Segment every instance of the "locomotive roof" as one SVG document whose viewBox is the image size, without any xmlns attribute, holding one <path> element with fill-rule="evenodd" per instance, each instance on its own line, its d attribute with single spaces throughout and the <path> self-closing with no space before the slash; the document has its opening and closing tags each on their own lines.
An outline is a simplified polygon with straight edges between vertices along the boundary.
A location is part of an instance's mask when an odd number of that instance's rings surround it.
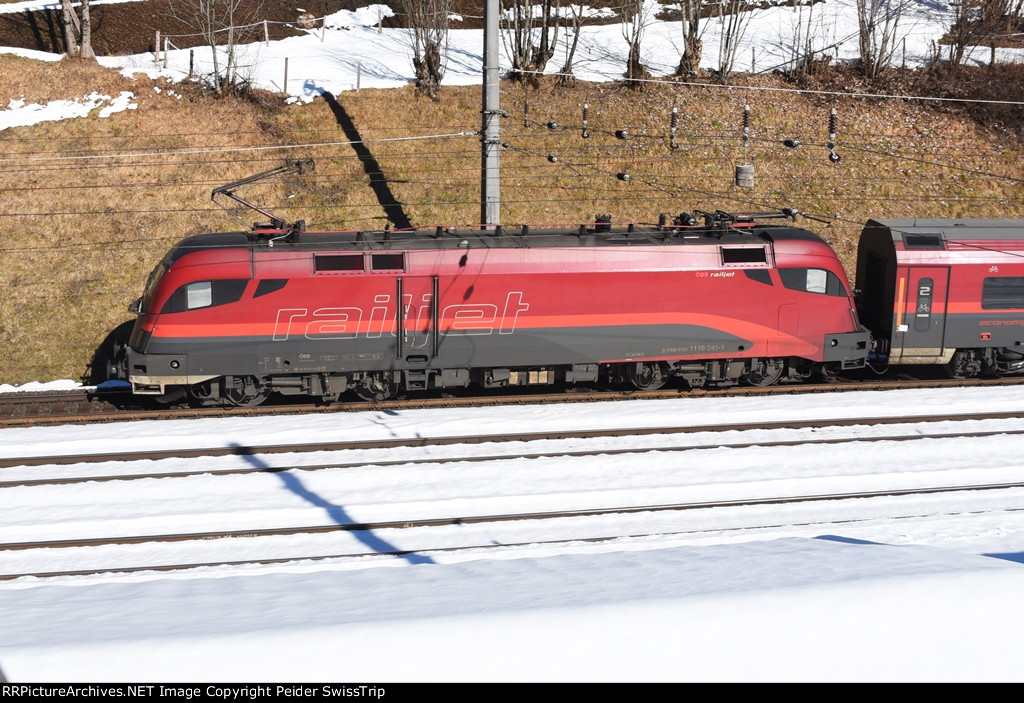
<svg viewBox="0 0 1024 703">
<path fill-rule="evenodd" d="M 602 228 L 582 225 L 576 230 L 560 228 L 505 227 L 497 231 L 447 228 L 388 231 L 304 232 L 291 234 L 284 232 L 233 232 L 194 235 L 181 240 L 168 256 L 172 260 L 192 251 L 215 248 L 232 248 L 353 251 L 479 248 L 549 248 L 588 247 L 720 245 L 765 244 L 783 240 L 825 241 L 811 231 L 792 226 L 772 224 L 748 224 L 728 227 L 631 226 Z"/>
</svg>

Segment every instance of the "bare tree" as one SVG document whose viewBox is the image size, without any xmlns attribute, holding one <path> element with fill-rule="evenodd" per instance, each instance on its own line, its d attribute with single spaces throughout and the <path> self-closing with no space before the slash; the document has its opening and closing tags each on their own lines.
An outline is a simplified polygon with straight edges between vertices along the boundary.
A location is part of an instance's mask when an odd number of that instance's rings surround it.
<svg viewBox="0 0 1024 703">
<path fill-rule="evenodd" d="M 703 42 L 701 38 L 704 29 L 701 23 L 701 15 L 704 8 L 704 0 L 678 0 L 680 10 L 683 40 L 683 51 L 676 72 L 678 76 L 691 76 L 697 74 L 702 57 Z"/>
<path fill-rule="evenodd" d="M 656 13 L 659 5 L 656 0 L 625 0 L 621 6 L 622 26 L 622 34 L 629 48 L 625 73 L 627 86 L 641 90 L 646 80 L 650 78 L 650 72 L 642 62 L 641 49 L 642 40 L 646 29 Z"/>
<path fill-rule="evenodd" d="M 557 85 L 574 85 L 575 79 L 572 66 L 580 35 L 585 8 L 584 3 L 581 2 L 578 9 L 570 3 L 569 7 L 572 19 L 572 26 L 573 34 L 571 44 L 569 44 L 568 31 L 566 34 L 566 60 L 559 74 L 557 81 Z"/>
<path fill-rule="evenodd" d="M 81 19 L 74 11 L 71 0 L 62 0 L 62 22 L 64 30 L 66 49 L 66 54 L 71 57 L 95 59 L 95 54 L 91 44 L 91 21 L 89 0 L 80 0 L 81 8 Z"/>
<path fill-rule="evenodd" d="M 997 35 L 1011 33 L 1018 30 L 1021 24 L 1023 0 L 950 0 L 950 6 L 953 11 L 948 33 L 950 44 L 950 64 L 955 67 L 960 66 L 966 57 L 968 47 L 992 42 Z"/>
<path fill-rule="evenodd" d="M 750 23 L 758 12 L 749 9 L 749 3 L 744 0 L 722 0 L 714 6 L 712 17 L 717 18 L 721 25 L 721 37 L 718 61 L 718 76 L 720 80 L 726 80 L 733 71 L 739 48 L 744 38 Z"/>
<path fill-rule="evenodd" d="M 876 78 L 882 70 L 889 67 L 898 43 L 897 30 L 904 10 L 912 0 L 857 0 L 860 62 L 866 78 Z"/>
<path fill-rule="evenodd" d="M 240 83 L 237 50 L 238 44 L 255 40 L 259 14 L 262 9 L 262 2 L 253 5 L 242 0 L 172 0 L 168 9 L 170 16 L 186 25 L 203 37 L 203 41 L 211 50 L 212 70 L 208 82 L 219 96 L 229 89 L 237 89 Z"/>
<path fill-rule="evenodd" d="M 537 83 L 537 75 L 542 73 L 554 53 L 557 43 L 559 23 L 560 0 L 504 0 L 501 24 L 505 27 L 502 35 L 511 65 L 510 79 Z"/>
<path fill-rule="evenodd" d="M 795 6 L 791 25 L 791 35 L 789 69 L 796 74 L 810 75 L 816 68 L 828 64 L 832 56 L 827 52 L 835 48 L 835 18 L 832 19 L 832 26 L 827 26 L 826 19 L 821 13 L 820 7 L 816 13 L 815 4 Z M 832 44 L 823 46 L 831 35 Z"/>
<path fill-rule="evenodd" d="M 417 81 L 417 91 L 435 101 L 439 100 L 437 93 L 444 75 L 447 61 L 448 43 L 452 0 L 402 0 L 402 6 L 406 16 L 412 42 L 414 71 Z"/>
</svg>

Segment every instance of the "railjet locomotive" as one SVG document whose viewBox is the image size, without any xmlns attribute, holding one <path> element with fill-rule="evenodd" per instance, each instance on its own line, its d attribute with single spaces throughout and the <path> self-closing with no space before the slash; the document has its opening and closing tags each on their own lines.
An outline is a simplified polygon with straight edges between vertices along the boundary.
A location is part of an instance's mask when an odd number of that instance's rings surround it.
<svg viewBox="0 0 1024 703">
<path fill-rule="evenodd" d="M 611 382 L 652 390 L 675 378 L 694 388 L 749 384 L 761 386 L 864 367 L 870 350 L 870 334 L 860 326 L 843 268 L 832 249 L 813 232 L 771 220 L 793 217 L 792 213 L 737 214 L 700 212 L 660 218 L 658 226 L 612 226 L 608 215 L 591 224 L 567 229 L 421 229 L 405 231 L 310 232 L 301 227 L 256 227 L 250 232 L 195 235 L 180 241 L 158 264 L 133 309 L 139 315 L 130 339 L 111 364 L 111 376 L 129 381 L 133 392 L 169 400 L 186 395 L 200 404 L 251 405 L 274 393 L 314 396 L 329 402 L 348 390 L 368 399 L 381 400 L 405 391 L 473 386 L 488 388 L 541 384 Z"/>
<path fill-rule="evenodd" d="M 158 264 L 133 309 L 139 315 L 128 343 L 116 350 L 109 376 L 129 381 L 134 394 L 213 405 L 253 405 L 272 393 L 310 396 L 330 403 L 349 390 L 374 401 L 408 391 L 475 386 L 481 388 L 603 382 L 654 390 L 673 378 L 691 388 L 775 384 L 894 364 L 943 364 L 954 377 L 1024 372 L 1024 222 L 1003 220 L 870 220 L 860 236 L 855 299 L 836 253 L 818 235 L 790 224 L 794 212 L 748 214 L 699 212 L 660 216 L 658 226 L 613 226 L 608 215 L 576 228 L 417 229 L 404 231 L 312 232 L 276 221 L 248 232 L 198 235 L 181 240 Z"/>
</svg>

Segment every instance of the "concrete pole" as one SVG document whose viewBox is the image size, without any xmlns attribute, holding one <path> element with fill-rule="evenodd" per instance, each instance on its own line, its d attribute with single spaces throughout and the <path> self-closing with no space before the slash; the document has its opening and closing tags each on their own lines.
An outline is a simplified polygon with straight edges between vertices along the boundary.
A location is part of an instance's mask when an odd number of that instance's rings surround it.
<svg viewBox="0 0 1024 703">
<path fill-rule="evenodd" d="M 486 0 L 484 17 L 484 56 L 482 100 L 482 166 L 481 189 L 481 221 L 483 229 L 496 229 L 501 223 L 500 200 L 500 152 L 501 148 L 499 94 L 499 15 L 500 7 L 499 0 Z"/>
</svg>

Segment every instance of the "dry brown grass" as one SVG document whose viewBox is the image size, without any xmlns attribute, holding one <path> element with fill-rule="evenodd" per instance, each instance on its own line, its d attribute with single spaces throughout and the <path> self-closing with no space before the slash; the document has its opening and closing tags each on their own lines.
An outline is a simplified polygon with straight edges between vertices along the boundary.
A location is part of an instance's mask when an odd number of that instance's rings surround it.
<svg viewBox="0 0 1024 703">
<path fill-rule="evenodd" d="M 125 308 L 141 291 L 149 271 L 172 243 L 189 234 L 244 228 L 209 200 L 212 188 L 280 165 L 285 158 L 315 157 L 317 171 L 238 193 L 290 221 L 305 218 L 310 229 L 370 229 L 401 225 L 476 224 L 480 218 L 480 144 L 477 135 L 410 139 L 480 130 L 480 87 L 445 88 L 438 103 L 416 97 L 413 89 L 352 91 L 338 96 L 339 112 L 358 134 L 346 132 L 326 99 L 291 107 L 269 94 L 216 100 L 196 89 L 128 79 L 89 63 L 65 61 L 53 65 L 0 55 L 0 95 L 37 102 L 132 90 L 139 108 L 102 119 L 97 116 L 0 131 L 4 165 L 0 172 L 0 345 L 0 382 L 16 384 L 58 378 L 88 378 L 93 355 L 111 331 L 132 317 Z M 538 90 L 503 84 L 502 214 L 503 224 L 590 223 L 599 212 L 611 214 L 615 222 L 655 222 L 659 214 L 695 210 L 772 210 L 786 205 L 832 222 L 801 221 L 833 243 L 851 274 L 859 228 L 869 216 L 1023 216 L 1019 140 L 981 127 L 968 117 L 902 100 L 837 100 L 754 88 L 786 88 L 777 77 L 729 89 L 656 85 L 640 93 L 585 83 L 569 90 L 545 81 Z M 741 133 L 744 103 L 751 106 L 751 140 L 746 157 L 755 166 L 755 187 L 749 191 L 733 185 L 735 165 L 744 161 Z M 828 112 L 838 108 L 837 166 L 827 159 Z M 678 108 L 677 150 L 668 148 L 671 108 Z M 589 139 L 581 138 L 582 104 L 588 104 Z M 800 139 L 802 146 L 794 150 L 780 145 L 784 138 Z M 246 225 L 264 218 L 248 210 L 241 215 Z M 365 141 L 360 152 L 348 141 L 353 136 Z M 628 129 L 628 140 L 614 135 Z"/>
</svg>

